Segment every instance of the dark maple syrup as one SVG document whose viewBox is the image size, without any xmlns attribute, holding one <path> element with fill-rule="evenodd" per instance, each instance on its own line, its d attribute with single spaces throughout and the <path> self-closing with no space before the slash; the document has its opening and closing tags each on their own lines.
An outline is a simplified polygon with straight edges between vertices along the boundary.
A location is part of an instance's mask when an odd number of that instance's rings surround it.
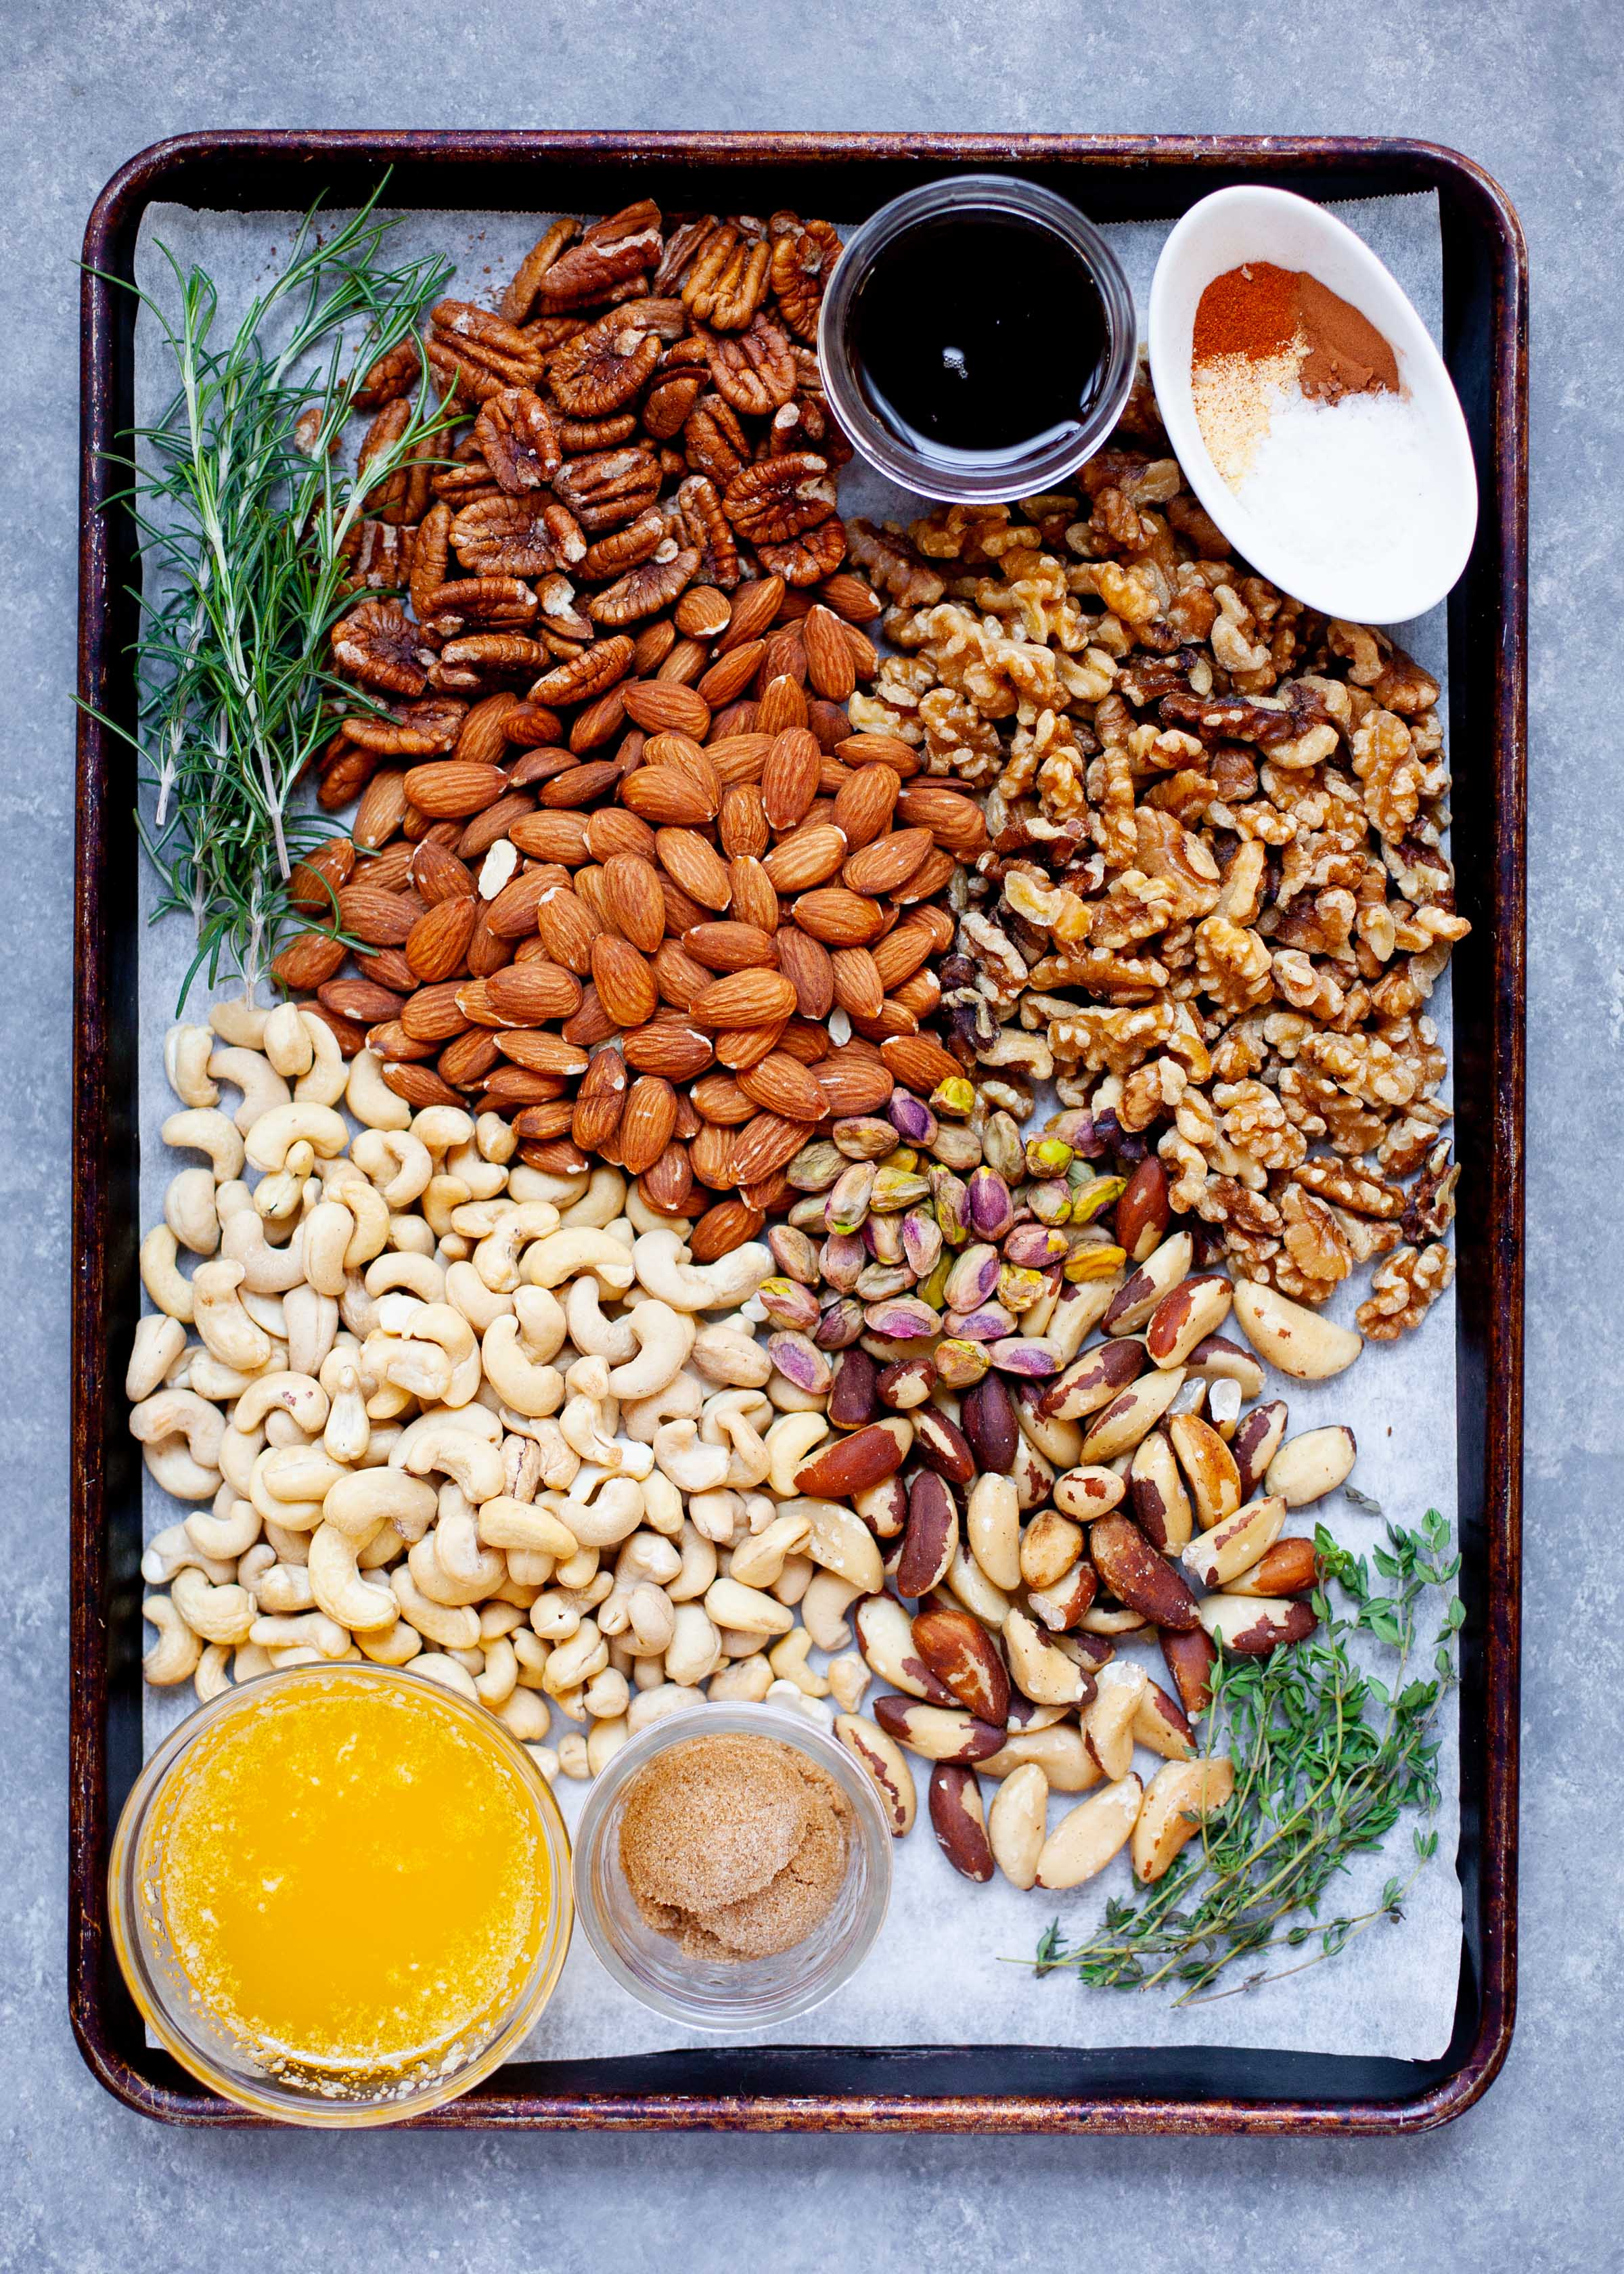
<svg viewBox="0 0 1624 2274">
<path fill-rule="evenodd" d="M 932 219 L 905 231 L 880 250 L 857 290 L 851 320 L 851 355 L 856 381 L 875 416 L 908 448 L 946 467 L 997 469 L 1063 443 L 1081 430 L 1104 382 L 1109 345 L 1105 306 L 1086 262 L 1058 233 L 1035 220 L 973 212 Z"/>
</svg>

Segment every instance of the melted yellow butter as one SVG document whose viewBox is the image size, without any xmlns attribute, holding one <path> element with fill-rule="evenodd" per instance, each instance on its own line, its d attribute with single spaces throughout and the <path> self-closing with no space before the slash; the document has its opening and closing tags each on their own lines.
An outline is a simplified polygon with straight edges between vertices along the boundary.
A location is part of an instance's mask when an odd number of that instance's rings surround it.
<svg viewBox="0 0 1624 2274">
<path fill-rule="evenodd" d="M 227 1718 L 184 1756 L 154 1809 L 141 1878 L 156 1891 L 173 1953 L 202 2009 L 262 2058 L 350 2072 L 391 2070 L 441 2055 L 509 2006 L 538 1957 L 553 1890 L 534 1802 L 511 1764 L 425 1684 L 411 1691 L 335 1675 Z"/>
</svg>

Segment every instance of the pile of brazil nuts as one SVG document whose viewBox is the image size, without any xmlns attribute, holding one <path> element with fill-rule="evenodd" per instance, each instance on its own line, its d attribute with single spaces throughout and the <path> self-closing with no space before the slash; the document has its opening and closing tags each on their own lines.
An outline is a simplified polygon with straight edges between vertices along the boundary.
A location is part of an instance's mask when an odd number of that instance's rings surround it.
<svg viewBox="0 0 1624 2274">
<path fill-rule="evenodd" d="M 1355 1449 L 1344 1428 L 1286 1439 L 1286 1404 L 1261 1397 L 1264 1359 L 1300 1379 L 1332 1375 L 1357 1356 L 1360 1338 L 1263 1287 L 1192 1271 L 1190 1234 L 1169 1229 L 1164 1186 L 1097 1178 L 1054 1131 L 1011 1152 L 1011 1127 L 961 1078 L 888 1099 L 892 1151 L 876 1169 L 872 1123 L 838 1126 L 858 1158 L 805 1162 L 794 1221 L 703 1264 L 692 1261 L 688 1219 L 657 1213 L 614 1165 L 558 1173 L 523 1163 L 508 1118 L 402 1099 L 366 1050 L 347 1062 L 315 1011 L 232 1003 L 168 1036 L 165 1062 L 181 1108 L 163 1124 L 165 1143 L 206 1161 L 177 1174 L 139 1256 L 148 1297 L 128 1367 L 132 1427 L 154 1480 L 188 1510 L 147 1545 L 148 1680 L 212 1694 L 278 1665 L 368 1659 L 442 1682 L 496 1712 L 551 1773 L 588 1778 L 649 1720 L 712 1699 L 781 1698 L 825 1720 L 870 1771 L 898 1836 L 916 1812 L 910 1756 L 931 1762 L 929 1813 L 944 1852 L 966 1878 L 1077 1885 L 1132 1838 L 1140 1877 L 1155 1877 L 1224 1789 L 1225 1764 L 1197 1761 L 1192 1734 L 1217 1647 L 1258 1653 L 1312 1630 L 1312 1543 L 1282 1537 L 1285 1517 L 1347 1477 Z M 942 1171 L 929 1209 L 942 1246 L 911 1298 L 854 1293 L 852 1241 L 876 1262 L 905 1239 L 922 1262 L 921 1159 Z M 1172 1690 L 1114 1654 L 1132 1636 L 1160 1640 Z M 1136 1743 L 1165 1758 L 1147 1788 L 1130 1767 Z M 1048 1799 L 1107 1788 L 1048 1827 Z M 984 1818 L 979 1774 L 1001 1785 Z"/>
<path fill-rule="evenodd" d="M 360 463 L 397 433 L 424 370 L 472 425 L 438 438 L 371 498 L 357 541 L 354 606 L 333 630 L 334 666 L 355 689 L 321 763 L 320 802 L 335 813 L 359 797 L 351 825 L 300 864 L 291 896 L 312 922 L 276 958 L 277 981 L 327 1020 L 346 1058 L 368 1048 L 402 1102 L 509 1116 L 524 1165 L 569 1176 L 598 1159 L 623 1168 L 654 1213 L 698 1216 L 692 1247 L 707 1261 L 752 1238 L 791 1197 L 781 1171 L 818 1124 L 883 1107 L 895 1080 L 929 1090 L 955 1063 L 921 1028 L 941 997 L 934 967 L 953 937 L 944 897 L 957 864 L 987 841 L 975 801 L 944 784 L 917 781 L 919 757 L 896 738 L 853 733 L 844 704 L 879 664 L 865 631 L 880 602 L 846 560 L 834 471 L 848 453 L 827 418 L 809 341 L 838 241 L 826 223 L 697 216 L 670 228 L 646 200 L 587 229 L 555 223 L 491 313 L 460 300 L 439 303 L 425 342 L 409 342 L 368 374 L 362 400 L 377 412 Z"/>
</svg>

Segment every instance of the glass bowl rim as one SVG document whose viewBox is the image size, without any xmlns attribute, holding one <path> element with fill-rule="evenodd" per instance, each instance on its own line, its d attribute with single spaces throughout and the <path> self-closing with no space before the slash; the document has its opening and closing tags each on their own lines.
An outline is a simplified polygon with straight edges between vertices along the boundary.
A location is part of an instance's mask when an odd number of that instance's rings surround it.
<svg viewBox="0 0 1624 2274">
<path fill-rule="evenodd" d="M 659 1716 L 618 1751 L 590 1785 L 575 1841 L 575 1908 L 587 1942 L 616 1984 L 640 2004 L 665 2017 L 713 2035 L 741 2035 L 803 2016 L 838 1991 L 869 1954 L 885 1922 L 892 1889 L 894 1841 L 880 1799 L 866 1771 L 832 1732 L 793 1707 L 741 1700 L 704 1702 L 699 1709 Z M 610 1826 L 613 1811 L 631 1779 L 669 1745 L 710 1735 L 763 1734 L 797 1747 L 833 1774 L 853 1802 L 861 1827 L 853 1845 L 868 1857 L 872 1879 L 861 1920 L 829 1967 L 826 1979 L 817 1977 L 771 2001 L 771 2010 L 752 2011 L 754 2018 L 721 2017 L 695 2007 L 679 1993 L 643 1980 L 629 1967 L 604 1918 L 593 1884 L 592 1860 Z"/>
<path fill-rule="evenodd" d="M 277 1669 L 223 1690 L 188 1713 L 142 1765 L 120 1811 L 109 1846 L 108 1881 L 111 1937 L 121 1975 L 145 2023 L 180 2066 L 222 2097 L 259 2115 L 305 2128 L 362 2128 L 399 2123 L 457 2098 L 493 2072 L 527 2035 L 555 1991 L 573 1934 L 575 1912 L 570 1838 L 556 1796 L 521 1741 L 487 1707 L 472 1703 L 447 1686 L 371 1663 L 327 1661 Z M 553 1893 L 537 1959 L 509 2014 L 478 2054 L 454 2074 L 397 2095 L 327 2101 L 286 2087 L 272 2077 L 250 2082 L 232 2074 L 179 2023 L 143 1951 L 135 1879 L 146 1828 L 159 1794 L 186 1752 L 234 1710 L 248 1711 L 252 1701 L 335 1677 L 371 1682 L 453 1711 L 470 1728 L 495 1743 L 531 1799 L 546 1849 Z"/>
<path fill-rule="evenodd" d="M 992 172 L 947 175 L 903 192 L 871 214 L 846 239 L 820 308 L 816 353 L 824 388 L 839 429 L 872 469 L 905 488 L 937 502 L 999 502 L 1039 494 L 1076 471 L 1113 430 L 1132 388 L 1139 339 L 1132 289 L 1121 262 L 1099 228 L 1071 201 L 1038 183 Z M 845 341 L 845 323 L 861 282 L 879 252 L 906 230 L 944 214 L 977 210 L 1007 214 L 1040 221 L 1063 237 L 1083 258 L 1100 293 L 1107 326 L 1106 379 L 1079 433 L 1033 455 L 1017 467 L 951 471 L 911 452 L 873 415 L 857 386 Z"/>
</svg>

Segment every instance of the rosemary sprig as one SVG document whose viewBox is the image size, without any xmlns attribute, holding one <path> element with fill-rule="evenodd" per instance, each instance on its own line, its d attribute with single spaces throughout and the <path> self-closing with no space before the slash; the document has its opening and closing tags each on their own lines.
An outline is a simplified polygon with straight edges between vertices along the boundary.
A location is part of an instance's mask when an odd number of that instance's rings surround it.
<svg viewBox="0 0 1624 2274">
<path fill-rule="evenodd" d="M 1424 1595 L 1451 1585 L 1459 1567 L 1443 1517 L 1430 1510 L 1415 1532 L 1387 1525 L 1387 1544 L 1369 1559 L 1387 1590 L 1377 1586 L 1366 1560 L 1344 1551 L 1321 1525 L 1315 1537 L 1327 1577 L 1353 1604 L 1352 1615 L 1336 1615 L 1324 1588 L 1312 1598 L 1320 1625 L 1312 1638 L 1260 1660 L 1225 1659 L 1215 1668 L 1206 1750 L 1234 1760 L 1236 1793 L 1162 1881 L 1138 1902 L 1109 1901 L 1100 1931 L 1069 1946 L 1056 1919 L 1041 1938 L 1034 1963 L 1041 1974 L 1065 1968 L 1090 1985 L 1140 1989 L 1179 1984 L 1178 2005 L 1211 2001 L 1322 1962 L 1380 1919 L 1398 1920 L 1410 1884 L 1438 1846 L 1438 1831 L 1425 1825 L 1413 1833 L 1414 1861 L 1407 1877 L 1390 1877 L 1372 1909 L 1320 1922 L 1325 1892 L 1356 1853 L 1379 1848 L 1404 1810 L 1434 1812 L 1440 1799 L 1432 1722 L 1455 1677 L 1451 1644 L 1464 1614 L 1458 1596 L 1448 1596 L 1432 1652 L 1432 1679 L 1410 1675 Z M 1354 1665 L 1346 1639 L 1357 1631 L 1374 1637 L 1397 1654 L 1388 1682 Z M 1231 1967 L 1318 1943 L 1312 1954 L 1288 1967 L 1252 1966 L 1241 1981 L 1214 1990 Z"/>
<path fill-rule="evenodd" d="M 371 460 L 364 483 L 338 467 L 335 453 L 369 364 L 412 333 L 452 274 L 441 261 L 386 262 L 385 242 L 395 222 L 373 213 L 382 185 L 367 206 L 322 239 L 317 204 L 299 224 L 287 262 L 224 343 L 215 341 L 218 295 L 209 276 L 162 247 L 179 298 L 175 316 L 135 286 L 176 364 L 177 392 L 156 425 L 132 433 L 131 486 L 115 500 L 133 512 L 144 546 L 143 626 L 134 649 L 140 704 L 134 733 L 106 719 L 140 756 L 140 835 L 164 882 L 156 914 L 184 910 L 195 924 L 198 949 L 181 988 L 181 1005 L 200 968 L 213 983 L 235 973 L 250 990 L 264 975 L 287 928 L 301 922 L 286 898 L 292 863 L 327 832 L 319 816 L 293 809 L 294 791 L 332 727 L 327 635 L 345 605 L 346 558 L 367 494 L 450 421 L 425 374 L 404 431 Z"/>
</svg>

